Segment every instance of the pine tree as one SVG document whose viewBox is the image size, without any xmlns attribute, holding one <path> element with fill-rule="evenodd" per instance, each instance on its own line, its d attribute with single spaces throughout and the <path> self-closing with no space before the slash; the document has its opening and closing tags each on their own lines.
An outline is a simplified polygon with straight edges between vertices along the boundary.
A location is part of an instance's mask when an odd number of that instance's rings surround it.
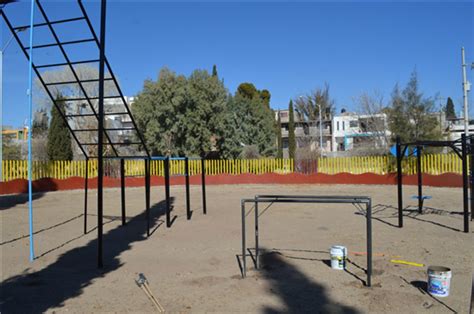
<svg viewBox="0 0 474 314">
<path fill-rule="evenodd" d="M 212 72 L 212 77 L 216 77 L 217 79 L 218 75 L 217 69 L 216 65 L 213 65 Z"/>
<path fill-rule="evenodd" d="M 448 97 L 446 106 L 445 110 L 446 114 L 446 119 L 450 120 L 458 118 L 457 117 L 455 111 L 453 100 L 449 97 Z"/>
<path fill-rule="evenodd" d="M 48 131 L 48 135 L 47 152 L 49 160 L 73 160 L 73 154 L 71 142 L 71 136 L 67 127 L 66 123 L 61 116 L 56 106 L 53 106 L 51 110 L 51 122 L 50 127 Z M 61 111 L 64 111 L 65 103 L 60 94 L 56 100 L 56 102 Z"/>
<path fill-rule="evenodd" d="M 289 114 L 288 135 L 288 148 L 289 156 L 290 160 L 295 158 L 296 148 L 295 126 L 294 119 L 294 114 L 293 103 L 290 99 L 289 108 Z"/>
<path fill-rule="evenodd" d="M 397 84 L 392 94 L 391 106 L 388 110 L 389 127 L 393 138 L 397 136 L 401 137 L 402 142 L 410 142 L 418 140 L 437 140 L 442 138 L 438 119 L 436 115 L 433 115 L 434 105 L 433 99 L 429 98 L 423 98 L 423 94 L 419 91 L 417 74 L 415 70 L 406 86 L 401 92 Z"/>
<path fill-rule="evenodd" d="M 276 128 L 277 126 L 277 158 L 283 158 L 283 152 L 282 137 L 281 124 L 281 120 L 279 112 L 278 113 L 278 118 Z"/>
</svg>

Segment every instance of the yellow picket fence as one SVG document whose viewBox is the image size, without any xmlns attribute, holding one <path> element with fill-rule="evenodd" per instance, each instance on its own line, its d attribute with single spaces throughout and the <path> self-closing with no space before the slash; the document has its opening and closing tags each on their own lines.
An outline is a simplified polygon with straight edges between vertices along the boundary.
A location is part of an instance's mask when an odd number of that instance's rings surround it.
<svg viewBox="0 0 474 314">
<path fill-rule="evenodd" d="M 358 174 L 367 173 L 384 174 L 396 172 L 396 159 L 391 156 L 362 156 L 358 157 L 347 157 L 321 158 L 310 161 L 294 162 L 290 159 L 260 159 L 246 160 L 242 159 L 228 160 L 205 160 L 206 175 L 214 175 L 223 174 L 236 175 L 248 173 L 255 174 L 275 173 L 284 174 L 296 172 L 303 173 L 321 173 L 328 174 L 347 173 Z M 83 159 L 79 161 L 34 161 L 32 165 L 32 174 L 33 180 L 45 178 L 65 179 L 71 177 L 85 177 L 86 171 L 86 163 Z M 422 156 L 422 169 L 424 173 L 432 174 L 453 173 L 461 174 L 462 167 L 460 158 L 454 154 L 428 154 Z M 16 179 L 28 179 L 27 160 L 3 160 L 2 164 L 3 170 L 3 181 L 10 181 Z M 125 176 L 144 176 L 144 160 L 125 160 Z M 106 160 L 104 167 L 105 176 L 119 177 L 119 161 Z M 170 160 L 170 175 L 183 175 L 185 171 L 185 160 Z M 404 158 L 402 166 L 404 174 L 416 174 L 416 157 Z M 158 176 L 164 176 L 164 161 L 153 160 L 150 169 L 151 175 Z M 200 174 L 202 170 L 201 160 L 189 160 L 190 175 Z M 97 177 L 97 160 L 90 160 L 88 166 L 88 178 Z"/>
</svg>

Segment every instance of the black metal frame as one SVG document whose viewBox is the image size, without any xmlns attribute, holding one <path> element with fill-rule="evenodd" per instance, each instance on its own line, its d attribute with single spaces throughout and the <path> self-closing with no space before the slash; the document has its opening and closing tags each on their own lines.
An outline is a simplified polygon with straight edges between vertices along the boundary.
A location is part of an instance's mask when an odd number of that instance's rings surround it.
<svg viewBox="0 0 474 314">
<path fill-rule="evenodd" d="M 38 44 L 31 48 L 38 49 L 49 47 L 58 47 L 63 57 L 66 62 L 36 65 L 32 62 L 32 67 L 38 79 L 61 116 L 79 148 L 85 157 L 86 165 L 84 204 L 84 233 L 87 233 L 89 162 L 91 158 L 98 158 L 98 195 L 97 199 L 98 247 L 98 268 L 103 267 L 103 177 L 104 159 L 120 159 L 121 191 L 121 203 L 122 225 L 126 225 L 125 180 L 124 159 L 145 159 L 145 194 L 147 229 L 147 235 L 150 236 L 150 163 L 152 159 L 142 135 L 138 128 L 110 65 L 105 55 L 106 13 L 107 0 L 101 0 L 100 17 L 100 40 L 97 36 L 81 0 L 77 1 L 82 16 L 62 20 L 50 21 L 39 0 L 34 0 L 45 22 L 34 24 L 33 28 L 47 26 L 54 39 L 54 43 Z M 62 110 L 48 86 L 64 85 L 77 84 L 84 97 L 68 98 L 60 101 L 86 101 L 92 113 L 76 114 L 68 114 Z M 93 38 L 88 38 L 71 41 L 61 41 L 57 35 L 52 25 L 81 21 L 85 21 Z M 99 59 L 72 61 L 63 46 L 79 44 L 94 41 L 99 51 Z M 39 70 L 50 67 L 67 66 L 73 75 L 74 81 L 46 82 Z M 99 78 L 80 80 L 73 65 L 99 63 Z M 131 120 L 133 127 L 127 128 L 104 128 L 104 117 L 111 115 L 127 115 Z M 15 30 L 31 27 L 29 26 L 13 26 L 1 7 L 0 13 L 21 49 L 26 58 L 30 59 L 28 48 L 24 46 Z M 87 129 L 76 126 L 73 128 L 70 124 L 68 119 L 78 117 L 95 117 L 97 121 L 97 128 Z M 126 130 L 135 131 L 138 137 L 138 141 L 131 142 L 127 139 L 122 138 L 117 142 L 113 142 L 108 131 L 124 131 Z M 104 100 L 113 98 L 120 99 L 126 111 L 114 112 L 104 112 Z M 120 154 L 116 147 L 125 145 L 139 145 L 139 149 L 144 151 L 144 155 L 136 155 Z M 76 134 L 80 132 L 97 132 L 97 143 L 80 142 Z M 187 220 L 191 218 L 189 183 L 189 171 L 188 158 L 186 158 L 186 184 Z M 169 183 L 169 162 L 168 164 L 165 188 L 167 208 L 167 226 L 171 227 L 170 210 Z M 98 82 L 99 93 L 97 98 L 88 95 L 82 83 L 91 82 Z M 112 81 L 118 95 L 104 96 L 104 81 Z M 203 211 L 206 215 L 205 174 L 204 159 L 202 163 L 203 171 L 202 179 L 203 191 Z M 97 156 L 91 156 L 85 148 L 89 146 L 97 146 Z M 104 145 L 112 148 L 114 156 L 104 156 Z M 92 100 L 98 100 L 98 110 L 95 109 Z M 105 77 L 105 69 L 108 69 L 109 77 Z"/>
<path fill-rule="evenodd" d="M 300 195 L 256 195 L 254 199 L 241 199 L 242 235 L 242 277 L 246 278 L 246 258 L 247 254 L 246 237 L 246 225 L 245 220 L 246 216 L 245 205 L 247 203 L 254 203 L 255 221 L 254 231 L 255 233 L 255 256 L 254 261 L 256 270 L 259 268 L 258 262 L 259 258 L 259 220 L 258 203 L 313 203 L 336 204 L 342 203 L 349 204 L 366 204 L 366 229 L 367 251 L 367 268 L 366 272 L 367 278 L 366 284 L 369 288 L 371 286 L 372 264 L 372 220 L 371 222 L 372 213 L 371 198 L 366 196 L 322 196 Z"/>
<path fill-rule="evenodd" d="M 467 136 L 463 133 L 460 139 L 452 141 L 419 141 L 408 143 L 402 143 L 400 137 L 396 138 L 397 179 L 398 215 L 398 224 L 399 228 L 403 228 L 403 184 L 402 161 L 409 147 L 416 147 L 417 154 L 417 165 L 418 205 L 418 213 L 423 214 L 423 203 L 424 199 L 422 185 L 422 180 L 421 157 L 424 147 L 449 147 L 457 154 L 462 161 L 463 202 L 463 231 L 469 233 L 469 183 L 471 194 L 470 202 L 471 214 L 471 220 L 473 220 L 474 212 L 474 161 L 473 157 L 474 153 L 474 135 Z M 467 164 L 470 157 L 470 174 Z"/>
<path fill-rule="evenodd" d="M 40 1 L 41 0 L 35 0 L 37 6 L 45 22 L 35 24 L 34 27 L 47 27 L 52 35 L 54 42 L 46 44 L 38 44 L 31 48 L 38 49 L 52 47 L 58 47 L 62 56 L 66 62 L 49 64 L 35 65 L 33 62 L 33 68 L 41 84 L 54 105 L 58 110 L 65 123 L 82 152 L 86 158 L 108 158 L 112 156 L 96 155 L 98 156 L 91 156 L 84 146 L 101 146 L 105 145 L 110 146 L 115 157 L 151 157 L 147 148 L 143 137 L 137 126 L 116 78 L 106 57 L 104 51 L 105 48 L 97 36 L 87 13 L 81 0 L 76 0 L 81 14 L 78 17 L 54 21 L 50 21 Z M 131 120 L 133 127 L 126 129 L 135 132 L 138 137 L 138 141 L 131 143 L 125 140 L 116 142 L 112 141 L 109 132 L 115 131 L 126 130 L 123 128 L 94 128 L 94 129 L 78 127 L 72 128 L 69 122 L 68 118 L 91 117 L 96 117 L 98 124 L 103 122 L 104 116 L 109 116 L 111 115 L 127 115 Z M 79 114 L 67 114 L 61 111 L 57 101 L 49 88 L 50 86 L 76 84 L 79 88 L 84 97 L 64 99 L 60 101 L 85 101 L 91 113 Z M 79 39 L 72 41 L 61 41 L 52 25 L 72 23 L 77 21 L 85 21 L 89 30 L 90 38 Z M 99 59 L 72 61 L 63 46 L 80 44 L 88 42 L 95 42 L 99 52 Z M 46 82 L 39 69 L 59 66 L 67 66 L 75 79 L 71 81 Z M 99 63 L 99 79 L 87 79 L 81 80 L 73 66 L 79 64 L 91 64 L 94 63 Z M 30 28 L 30 25 L 22 26 L 13 26 L 2 9 L 0 13 L 14 37 L 27 59 L 29 59 L 28 47 L 24 46 L 16 32 L 17 29 Z M 111 99 L 113 98 L 120 99 L 123 106 L 127 110 L 119 112 L 102 112 L 102 114 L 96 111 L 103 110 L 103 99 Z M 76 135 L 77 132 L 91 132 L 96 130 L 101 136 L 105 136 L 106 141 L 102 141 L 98 139 L 97 143 L 91 143 L 81 142 Z M 144 151 L 144 155 L 132 156 L 121 154 L 116 147 L 131 144 L 139 145 Z M 83 83 L 99 82 L 99 94 L 97 98 L 87 94 Z M 104 81 L 112 81 L 117 92 L 117 95 L 105 96 L 103 88 Z M 101 27 L 104 27 L 103 34 L 101 28 L 100 39 L 105 38 L 105 16 L 106 1 L 102 0 L 101 13 Z M 99 100 L 98 110 L 94 108 L 92 100 Z M 105 77 L 105 69 L 108 69 L 109 77 Z M 99 133 L 99 129 L 104 130 Z"/>
</svg>

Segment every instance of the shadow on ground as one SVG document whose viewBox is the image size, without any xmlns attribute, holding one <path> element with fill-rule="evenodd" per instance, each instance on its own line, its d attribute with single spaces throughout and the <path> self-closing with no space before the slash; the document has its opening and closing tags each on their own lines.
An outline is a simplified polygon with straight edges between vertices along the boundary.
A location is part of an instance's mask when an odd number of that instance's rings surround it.
<svg viewBox="0 0 474 314">
<path fill-rule="evenodd" d="M 454 231 L 461 232 L 463 231 L 461 229 L 442 223 L 428 219 L 428 217 L 435 215 L 438 216 L 444 216 L 452 218 L 458 222 L 462 226 L 463 212 L 451 211 L 429 207 L 423 207 L 423 213 L 418 213 L 418 207 L 408 206 L 403 209 L 403 217 L 430 224 Z M 392 227 L 398 228 L 398 210 L 395 206 L 382 204 L 377 204 L 372 207 L 372 219 Z M 356 215 L 365 215 L 365 209 L 356 206 L 357 210 Z"/>
<path fill-rule="evenodd" d="M 0 196 L 0 211 L 7 210 L 7 209 L 15 207 L 15 206 L 28 203 L 28 194 L 17 194 L 13 195 L 10 195 Z M 33 201 L 38 199 L 44 196 L 45 194 L 46 193 L 39 192 L 37 193 L 32 194 L 32 199 Z"/>
<path fill-rule="evenodd" d="M 145 215 L 141 214 L 132 218 L 125 227 L 118 227 L 103 235 L 104 251 L 104 269 L 97 269 L 97 239 L 92 240 L 84 246 L 75 248 L 59 256 L 57 261 L 36 272 L 30 273 L 26 270 L 21 274 L 7 279 L 2 282 L 2 296 L 0 307 L 1 313 L 42 313 L 50 309 L 62 307 L 66 300 L 79 296 L 87 286 L 91 285 L 93 281 L 104 276 L 108 273 L 116 270 L 123 265 L 119 258 L 121 253 L 131 249 L 131 243 L 146 240 L 146 224 Z M 160 217 L 165 215 L 166 209 L 165 202 L 161 201 L 151 207 L 151 226 L 154 227 L 161 222 Z"/>
<path fill-rule="evenodd" d="M 327 294 L 325 287 L 308 277 L 296 267 L 285 261 L 284 256 L 277 252 L 272 252 L 261 255 L 261 266 L 260 275 L 267 281 L 270 291 L 281 300 L 284 305 L 282 309 L 268 306 L 263 309 L 263 313 L 360 313 L 354 308 L 340 304 L 330 299 Z"/>
</svg>

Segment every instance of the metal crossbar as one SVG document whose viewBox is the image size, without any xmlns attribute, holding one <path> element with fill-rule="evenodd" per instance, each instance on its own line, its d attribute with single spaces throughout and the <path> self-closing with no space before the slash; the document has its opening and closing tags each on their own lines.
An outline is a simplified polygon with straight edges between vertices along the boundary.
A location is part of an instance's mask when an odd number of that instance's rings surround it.
<svg viewBox="0 0 474 314">
<path fill-rule="evenodd" d="M 246 238 L 246 216 L 245 203 L 254 203 L 255 223 L 254 229 L 255 243 L 255 256 L 254 261 L 256 270 L 259 268 L 259 218 L 258 203 L 315 203 L 336 204 L 340 203 L 349 204 L 366 204 L 366 228 L 367 262 L 367 268 L 366 273 L 367 277 L 366 284 L 369 288 L 371 286 L 372 266 L 372 226 L 371 219 L 372 213 L 371 198 L 366 196 L 338 196 L 334 195 L 324 196 L 300 195 L 256 195 L 254 199 L 241 199 L 241 206 L 242 232 L 242 277 L 245 278 L 247 269 L 246 264 L 247 249 Z"/>
<path fill-rule="evenodd" d="M 100 44 L 91 22 L 81 0 L 77 0 L 80 16 L 72 18 L 50 21 L 40 1 L 41 0 L 35 0 L 39 11 L 45 22 L 32 25 L 35 27 L 47 27 L 52 35 L 54 39 L 53 43 L 38 44 L 31 47 L 33 49 L 52 47 L 57 47 L 66 62 L 37 65 L 33 64 L 33 69 L 43 87 L 65 122 L 74 139 L 78 145 L 81 151 L 87 158 L 91 157 L 88 151 L 83 146 L 90 146 L 95 144 L 89 143 L 82 144 L 74 133 L 82 129 L 79 121 L 75 123 L 73 130 L 67 118 L 82 117 L 94 117 L 99 122 L 99 117 L 92 101 L 100 99 L 97 97 L 93 97 L 87 93 L 83 85 L 84 83 L 99 82 L 99 79 L 80 79 L 73 65 L 96 63 L 101 59 L 96 59 L 75 61 L 71 61 L 67 52 L 62 46 L 84 43 L 95 43 L 100 52 Z M 129 143 L 125 137 L 122 142 L 112 141 L 108 133 L 115 130 L 104 128 L 105 145 L 111 146 L 113 155 L 117 157 L 127 157 L 130 152 L 125 152 L 119 153 L 114 145 L 127 145 L 140 144 L 139 149 L 143 149 L 146 156 L 150 156 L 143 137 L 139 131 L 116 78 L 115 77 L 108 61 L 104 58 L 105 64 L 108 70 L 110 77 L 104 78 L 104 80 L 113 82 L 117 92 L 117 95 L 103 97 L 103 99 L 118 99 L 123 105 L 126 111 L 120 112 L 112 112 L 104 113 L 104 116 L 123 115 L 128 115 L 131 121 L 133 127 L 122 130 L 136 131 L 139 142 Z M 84 21 L 88 28 L 90 33 L 86 38 L 69 41 L 61 41 L 58 35 L 52 25 L 59 24 L 65 24 L 80 21 Z M 65 66 L 72 72 L 73 80 L 54 82 L 46 82 L 42 74 L 39 69 L 55 67 L 60 67 Z M 65 85 L 69 84 L 78 84 L 82 97 L 72 98 L 68 99 L 56 100 L 49 86 Z M 67 114 L 61 111 L 59 104 L 60 101 L 85 101 L 88 105 L 90 113 L 84 114 Z M 27 59 L 30 58 L 28 50 L 30 47 L 24 47 L 16 31 L 20 29 L 28 28 L 31 26 L 13 26 L 6 15 L 5 10 L 1 10 L 1 15 L 6 23 Z M 98 129 L 91 129 L 98 132 Z M 92 131 L 86 129 L 83 131 Z M 132 155 L 137 155 L 136 152 Z"/>
</svg>

